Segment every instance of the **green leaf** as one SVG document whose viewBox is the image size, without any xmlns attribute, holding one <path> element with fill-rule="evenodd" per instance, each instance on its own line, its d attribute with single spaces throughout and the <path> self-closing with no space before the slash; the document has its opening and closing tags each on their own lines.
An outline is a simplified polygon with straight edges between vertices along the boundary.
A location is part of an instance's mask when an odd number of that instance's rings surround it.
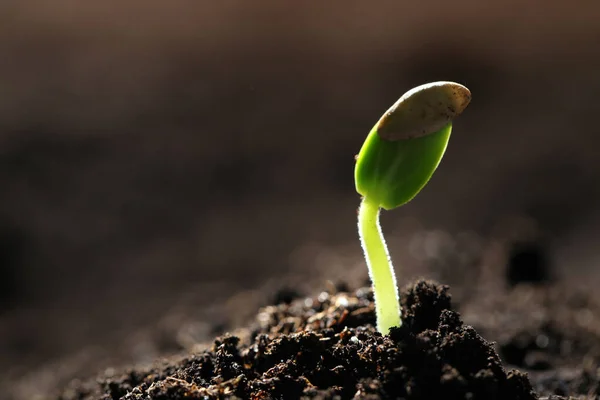
<svg viewBox="0 0 600 400">
<path fill-rule="evenodd" d="M 408 202 L 416 196 L 429 180 L 442 159 L 451 134 L 451 123 L 432 134 L 413 139 L 393 141 L 387 141 L 380 138 L 375 127 L 368 136 L 358 156 L 355 171 L 355 179 L 356 189 L 358 193 L 378 203 L 380 207 L 389 210 L 400 206 Z"/>
</svg>

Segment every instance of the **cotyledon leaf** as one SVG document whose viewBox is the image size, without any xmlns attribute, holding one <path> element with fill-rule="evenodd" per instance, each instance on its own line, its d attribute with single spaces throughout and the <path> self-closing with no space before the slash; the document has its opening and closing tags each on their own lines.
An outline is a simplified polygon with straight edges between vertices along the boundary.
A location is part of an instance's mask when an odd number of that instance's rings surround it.
<svg viewBox="0 0 600 400">
<path fill-rule="evenodd" d="M 469 103 L 471 98 L 470 90 L 455 82 L 434 82 L 417 87 L 404 94 L 380 119 L 370 132 L 358 155 L 355 170 L 355 184 L 358 193 L 375 201 L 383 208 L 389 210 L 405 204 L 417 195 L 430 179 L 442 159 L 449 140 L 452 128 L 451 121 L 459 115 Z"/>
</svg>

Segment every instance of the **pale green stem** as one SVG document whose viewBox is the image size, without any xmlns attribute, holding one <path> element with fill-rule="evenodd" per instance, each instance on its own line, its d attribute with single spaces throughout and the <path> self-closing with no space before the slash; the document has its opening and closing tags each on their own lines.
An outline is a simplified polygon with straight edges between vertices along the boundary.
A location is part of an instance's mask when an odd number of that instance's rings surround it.
<svg viewBox="0 0 600 400">
<path fill-rule="evenodd" d="M 401 312 L 399 304 L 399 299 L 395 274 L 379 222 L 380 207 L 365 196 L 359 208 L 358 225 L 359 234 L 373 287 L 376 311 L 377 325 L 377 330 L 383 334 L 388 334 L 390 328 L 401 326 Z"/>
</svg>

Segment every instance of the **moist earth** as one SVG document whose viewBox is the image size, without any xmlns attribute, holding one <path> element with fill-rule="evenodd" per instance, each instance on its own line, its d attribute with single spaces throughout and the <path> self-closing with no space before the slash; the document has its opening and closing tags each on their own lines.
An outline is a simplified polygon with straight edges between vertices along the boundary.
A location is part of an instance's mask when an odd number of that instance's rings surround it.
<svg viewBox="0 0 600 400">
<path fill-rule="evenodd" d="M 421 280 L 403 289 L 401 295 L 404 317 L 402 326 L 383 336 L 374 329 L 375 316 L 372 289 L 362 288 L 351 292 L 343 289 L 322 293 L 314 298 L 294 298 L 293 292 L 280 297 L 281 303 L 262 308 L 251 326 L 218 338 L 203 352 L 164 361 L 149 368 L 131 368 L 85 381 L 74 381 L 56 397 L 63 400 L 80 399 L 122 399 L 126 400 L 169 399 L 405 399 L 537 399 L 540 395 L 533 389 L 536 384 L 547 392 L 551 385 L 540 383 L 544 380 L 560 380 L 559 376 L 536 376 L 537 382 L 533 382 L 527 373 L 504 366 L 494 344 L 486 340 L 471 326 L 464 324 L 459 314 L 453 310 L 448 287 L 430 281 Z M 519 341 L 503 343 L 504 350 L 520 360 L 531 344 L 528 336 Z M 568 391 L 569 382 L 563 384 Z"/>
</svg>

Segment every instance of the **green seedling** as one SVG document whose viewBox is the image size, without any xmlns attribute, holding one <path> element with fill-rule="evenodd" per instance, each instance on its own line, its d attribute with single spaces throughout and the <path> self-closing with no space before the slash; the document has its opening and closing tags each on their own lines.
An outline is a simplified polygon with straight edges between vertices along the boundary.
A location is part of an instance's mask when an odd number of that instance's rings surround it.
<svg viewBox="0 0 600 400">
<path fill-rule="evenodd" d="M 390 210 L 405 204 L 414 198 L 428 182 L 442 159 L 450 137 L 453 119 L 462 113 L 470 102 L 471 94 L 467 88 L 454 82 L 434 82 L 417 87 L 407 92 L 383 115 L 371 130 L 356 158 L 355 175 L 356 190 L 363 197 L 358 214 L 358 231 L 373 287 L 378 331 L 386 335 L 391 327 L 398 327 L 402 324 L 397 284 L 391 260 L 379 222 L 380 209 Z"/>
</svg>

